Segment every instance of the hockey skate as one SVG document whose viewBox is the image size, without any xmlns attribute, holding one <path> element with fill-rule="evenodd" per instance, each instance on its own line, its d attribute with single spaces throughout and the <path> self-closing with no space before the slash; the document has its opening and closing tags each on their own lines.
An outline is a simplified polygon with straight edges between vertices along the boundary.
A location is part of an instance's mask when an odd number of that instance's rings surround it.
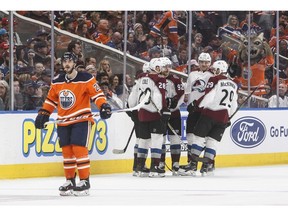
<svg viewBox="0 0 288 216">
<path fill-rule="evenodd" d="M 172 166 L 172 176 L 179 176 L 179 172 L 178 174 L 179 168 L 179 163 L 178 162 L 174 162 Z"/>
<path fill-rule="evenodd" d="M 203 163 L 201 168 L 200 171 L 200 172 L 203 177 L 208 176 L 214 176 L 214 168 L 213 163 Z"/>
<path fill-rule="evenodd" d="M 180 166 L 179 170 L 178 171 L 178 175 L 181 176 L 196 176 L 197 166 L 197 162 L 191 161 L 186 165 L 184 166 Z"/>
<path fill-rule="evenodd" d="M 165 177 L 165 169 L 163 169 L 158 166 L 152 166 L 150 169 L 149 177 L 153 178 L 160 177 Z"/>
<path fill-rule="evenodd" d="M 73 179 L 67 179 L 65 183 L 61 186 L 59 187 L 60 195 L 61 196 L 71 196 L 73 195 L 73 191 L 75 187 L 76 183 L 75 185 L 75 178 L 71 178 Z"/>
<path fill-rule="evenodd" d="M 148 177 L 150 172 L 150 170 L 145 166 L 139 170 L 138 173 L 138 177 Z"/>
<path fill-rule="evenodd" d="M 77 196 L 88 196 L 89 194 L 90 185 L 89 178 L 85 179 L 80 180 L 80 181 L 76 186 L 74 189 L 74 195 Z"/>
</svg>

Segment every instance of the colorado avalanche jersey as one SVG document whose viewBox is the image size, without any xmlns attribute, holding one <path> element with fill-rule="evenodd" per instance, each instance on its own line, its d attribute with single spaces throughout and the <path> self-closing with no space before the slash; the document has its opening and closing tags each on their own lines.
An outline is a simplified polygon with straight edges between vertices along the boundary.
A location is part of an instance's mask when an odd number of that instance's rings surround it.
<svg viewBox="0 0 288 216">
<path fill-rule="evenodd" d="M 203 71 L 194 71 L 189 74 L 186 87 L 185 90 L 185 94 L 188 94 L 188 104 L 192 103 L 194 100 L 198 100 L 200 97 L 204 95 L 205 88 L 207 83 L 208 79 L 214 75 L 214 74 L 209 71 L 201 72 Z"/>
<path fill-rule="evenodd" d="M 173 98 L 177 101 L 178 101 L 177 105 L 174 109 L 170 109 L 172 117 L 174 111 L 179 110 L 180 105 L 184 102 L 184 88 L 183 84 L 181 80 L 178 76 L 171 74 L 166 78 L 166 98 Z"/>
<path fill-rule="evenodd" d="M 159 111 L 163 110 L 162 109 L 167 107 L 166 104 L 165 96 L 166 86 L 166 79 L 161 76 L 157 74 L 145 73 L 141 73 L 138 78 L 131 94 L 129 97 L 128 102 L 129 106 L 133 107 L 134 106 L 138 104 L 144 97 L 146 92 L 150 90 L 151 96 L 151 100 L 149 103 L 145 103 L 143 107 L 139 110 L 138 115 L 139 121 L 151 121 L 160 120 L 160 116 Z"/>
<path fill-rule="evenodd" d="M 237 99 L 238 101 L 238 96 L 237 92 L 238 88 L 237 84 L 230 79 L 222 75 L 218 75 L 210 78 L 206 86 L 205 93 L 197 102 L 199 105 L 199 107 L 203 107 L 202 114 L 206 115 L 219 122 L 226 123 L 228 122 L 229 118 L 236 110 L 238 106 Z"/>
</svg>

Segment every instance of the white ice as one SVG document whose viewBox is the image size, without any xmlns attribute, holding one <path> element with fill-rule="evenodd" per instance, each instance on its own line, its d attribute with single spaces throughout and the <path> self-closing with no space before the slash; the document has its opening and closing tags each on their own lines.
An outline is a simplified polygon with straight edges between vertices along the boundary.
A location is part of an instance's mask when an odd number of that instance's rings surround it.
<svg viewBox="0 0 288 216">
<path fill-rule="evenodd" d="M 263 206 L 267 206 L 280 208 L 288 205 L 288 165 L 279 165 L 275 166 L 267 166 L 232 168 L 216 168 L 214 176 L 204 177 L 199 176 L 195 177 L 178 177 L 172 176 L 170 172 L 166 172 L 166 177 L 162 178 L 145 178 L 133 177 L 131 173 L 125 174 L 94 175 L 90 177 L 91 188 L 89 197 L 61 197 L 58 193 L 58 188 L 64 181 L 64 177 L 36 178 L 9 180 L 0 180 L 0 208 L 7 206 L 23 207 L 28 206 L 32 207 L 43 206 L 65 206 L 69 205 L 76 206 L 84 205 L 88 207 L 91 206 L 104 207 L 108 210 L 110 206 L 128 207 L 131 209 L 136 206 L 141 206 L 138 208 L 139 214 L 144 212 L 144 215 L 149 215 L 150 210 L 146 211 L 144 206 L 154 207 L 162 206 L 170 212 L 181 206 L 186 207 L 198 206 L 205 209 L 209 206 Z M 233 210 L 233 216 L 239 211 Z M 286 208 L 284 215 L 288 214 Z M 265 210 L 264 214 L 268 212 Z"/>
</svg>

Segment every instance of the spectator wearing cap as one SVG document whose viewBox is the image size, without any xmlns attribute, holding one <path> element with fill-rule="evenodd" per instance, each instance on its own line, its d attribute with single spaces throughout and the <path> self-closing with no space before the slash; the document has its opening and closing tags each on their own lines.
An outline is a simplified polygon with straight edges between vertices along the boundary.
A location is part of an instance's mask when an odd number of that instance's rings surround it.
<svg viewBox="0 0 288 216">
<path fill-rule="evenodd" d="M 1 28 L 0 31 L 0 43 L 4 42 L 9 43 L 9 36 L 7 30 L 5 28 Z"/>
<path fill-rule="evenodd" d="M 149 60 L 154 59 L 152 58 L 157 58 L 161 57 L 161 50 L 159 46 L 155 46 L 150 49 L 149 50 Z"/>
<path fill-rule="evenodd" d="M 31 80 L 27 80 L 27 81 L 23 83 L 24 88 L 23 91 L 23 101 L 24 107 L 23 105 L 23 110 L 35 110 L 40 107 L 41 107 L 44 101 L 43 98 L 38 95 L 37 94 L 37 90 L 40 86 L 35 82 Z"/>
<path fill-rule="evenodd" d="M 43 29 L 40 30 L 39 29 L 36 33 L 36 38 L 40 39 L 42 41 L 47 41 L 47 38 L 49 34 L 50 33 Z"/>
<path fill-rule="evenodd" d="M 89 73 L 96 78 L 97 74 L 97 70 L 95 66 L 90 64 L 91 65 L 86 66 L 85 71 Z"/>
<path fill-rule="evenodd" d="M 66 17 L 68 18 L 65 18 L 63 22 L 60 24 L 61 28 L 62 29 L 71 33 L 75 34 L 75 30 L 76 30 L 74 26 L 74 19 L 70 17 Z"/>
<path fill-rule="evenodd" d="M 0 110 L 9 110 L 9 84 L 4 80 L 0 80 Z"/>
<path fill-rule="evenodd" d="M 17 23 L 18 24 L 14 18 L 13 23 L 13 41 L 15 46 L 18 46 L 23 45 L 23 44 L 19 35 L 17 32 L 17 25 L 18 27 Z M 5 28 L 8 33 L 9 31 L 9 22 L 8 18 L 4 17 L 2 19 L 2 28 Z"/>
<path fill-rule="evenodd" d="M 35 55 L 33 58 L 33 62 L 34 64 L 39 62 L 44 63 L 44 61 L 47 56 L 49 52 L 48 47 L 48 45 L 46 41 L 40 41 L 38 42 L 34 45 L 34 49 Z"/>
</svg>

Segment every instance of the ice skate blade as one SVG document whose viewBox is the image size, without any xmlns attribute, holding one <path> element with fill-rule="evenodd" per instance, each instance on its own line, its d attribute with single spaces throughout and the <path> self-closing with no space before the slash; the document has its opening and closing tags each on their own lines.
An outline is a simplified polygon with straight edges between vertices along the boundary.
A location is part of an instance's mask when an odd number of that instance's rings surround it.
<svg viewBox="0 0 288 216">
<path fill-rule="evenodd" d="M 196 175 L 196 171 L 194 171 L 190 170 L 186 171 L 182 169 L 179 169 L 178 171 L 178 175 L 181 176 L 191 176 L 195 177 Z"/>
<path fill-rule="evenodd" d="M 165 174 L 164 173 L 150 172 L 149 177 L 152 178 L 161 178 L 165 177 Z"/>
<path fill-rule="evenodd" d="M 206 177 L 213 176 L 214 176 L 214 172 L 205 172 L 201 173 L 202 178 L 203 177 L 205 177 L 208 176 Z"/>
<path fill-rule="evenodd" d="M 69 190 L 67 191 L 60 191 L 60 196 L 73 196 L 74 194 L 73 195 L 73 190 Z"/>
<path fill-rule="evenodd" d="M 85 190 L 81 191 L 74 191 L 74 196 L 89 196 L 90 195 L 89 190 Z"/>
</svg>

